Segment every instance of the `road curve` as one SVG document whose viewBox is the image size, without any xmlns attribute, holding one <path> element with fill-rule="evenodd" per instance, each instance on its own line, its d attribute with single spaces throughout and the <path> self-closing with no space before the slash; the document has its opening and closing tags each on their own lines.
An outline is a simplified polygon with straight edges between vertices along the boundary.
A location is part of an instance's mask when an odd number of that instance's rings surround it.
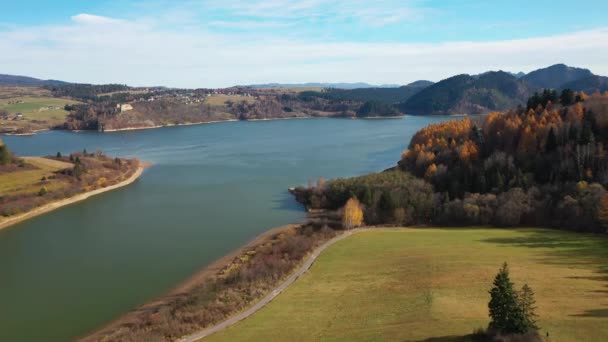
<svg viewBox="0 0 608 342">
<path fill-rule="evenodd" d="M 216 325 L 210 327 L 188 336 L 179 339 L 180 342 L 194 342 L 225 329 L 230 326 L 250 316 L 262 308 L 271 301 L 295 281 L 312 266 L 313 263 L 324 250 L 333 244 L 351 235 L 355 232 L 362 229 L 353 229 L 337 236 L 326 242 L 315 250 L 308 258 L 304 264 L 302 265 L 282 283 L 254 305 L 248 309 Z"/>
</svg>

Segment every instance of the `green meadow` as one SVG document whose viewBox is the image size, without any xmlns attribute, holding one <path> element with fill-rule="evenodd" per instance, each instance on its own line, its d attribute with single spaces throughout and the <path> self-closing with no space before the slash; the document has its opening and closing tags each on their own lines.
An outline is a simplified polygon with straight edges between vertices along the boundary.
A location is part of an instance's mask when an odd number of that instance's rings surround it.
<svg viewBox="0 0 608 342">
<path fill-rule="evenodd" d="M 502 263 L 509 262 L 511 278 L 519 289 L 525 282 L 535 290 L 541 335 L 549 334 L 552 341 L 608 341 L 608 240 L 602 237 L 560 231 L 536 229 L 507 229 L 485 228 L 451 229 L 382 229 L 360 232 L 335 244 L 323 253 L 308 272 L 267 306 L 249 318 L 205 340 L 214 341 L 426 341 L 458 341 L 478 328 L 485 328 L 489 322 L 487 304 L 493 279 Z"/>
</svg>

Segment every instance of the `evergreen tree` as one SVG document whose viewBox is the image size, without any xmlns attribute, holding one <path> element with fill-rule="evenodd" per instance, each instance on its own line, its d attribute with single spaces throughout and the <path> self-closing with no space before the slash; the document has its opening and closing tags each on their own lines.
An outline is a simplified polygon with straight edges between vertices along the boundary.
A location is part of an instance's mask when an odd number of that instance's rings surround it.
<svg viewBox="0 0 608 342">
<path fill-rule="evenodd" d="M 561 94 L 560 99 L 561 104 L 564 106 L 568 106 L 575 103 L 575 96 L 574 92 L 570 89 L 564 89 Z"/>
<path fill-rule="evenodd" d="M 546 149 L 547 152 L 551 152 L 555 150 L 557 147 L 557 139 L 553 128 L 552 126 L 549 132 L 547 140 Z"/>
<path fill-rule="evenodd" d="M 524 319 L 525 325 L 527 330 L 537 330 L 538 328 L 536 320 L 535 305 L 534 293 L 532 289 L 525 283 L 518 296 L 519 300 L 519 306 L 522 312 Z"/>
<path fill-rule="evenodd" d="M 494 286 L 490 291 L 491 298 L 488 304 L 489 312 L 491 319 L 489 326 L 490 329 L 503 334 L 515 334 L 527 332 L 525 318 L 519 304 L 517 292 L 513 288 L 513 284 L 509 277 L 509 272 L 507 263 L 505 262 L 493 282 Z"/>
</svg>

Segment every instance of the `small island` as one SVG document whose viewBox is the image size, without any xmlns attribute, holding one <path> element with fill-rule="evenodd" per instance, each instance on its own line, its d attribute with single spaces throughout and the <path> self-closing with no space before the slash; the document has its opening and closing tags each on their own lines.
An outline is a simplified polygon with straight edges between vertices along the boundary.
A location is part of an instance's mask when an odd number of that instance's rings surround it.
<svg viewBox="0 0 608 342">
<path fill-rule="evenodd" d="M 134 183 L 143 172 L 144 164 L 135 159 L 112 158 L 99 151 L 90 154 L 85 150 L 65 156 L 60 153 L 54 156 L 40 157 L 18 157 L 11 153 L 8 147 L 0 139 L 0 229 L 6 228 L 20 222 L 70 204 L 84 200 L 92 196 Z"/>
</svg>

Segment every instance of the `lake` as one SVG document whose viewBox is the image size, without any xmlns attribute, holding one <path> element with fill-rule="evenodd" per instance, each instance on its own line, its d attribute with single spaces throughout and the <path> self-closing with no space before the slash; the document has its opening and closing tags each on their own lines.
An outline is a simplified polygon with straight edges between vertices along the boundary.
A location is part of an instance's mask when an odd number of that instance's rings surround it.
<svg viewBox="0 0 608 342">
<path fill-rule="evenodd" d="M 2 138 L 12 151 L 20 155 L 53 155 L 59 152 L 66 154 L 86 148 L 90 152 L 99 149 L 112 156 L 135 157 L 153 164 L 136 183 L 30 220 L 0 232 L 0 341 L 26 340 L 62 341 L 71 340 L 101 326 L 133 308 L 166 292 L 206 265 L 244 244 L 266 230 L 305 219 L 305 213 L 287 192 L 288 187 L 307 184 L 309 179 L 353 176 L 394 166 L 414 133 L 428 124 L 447 119 L 443 117 L 408 117 L 400 119 L 349 120 L 345 119 L 311 119 L 224 123 L 109 133 L 73 133 L 61 131 L 44 132 L 34 136 L 7 136 Z"/>
</svg>

